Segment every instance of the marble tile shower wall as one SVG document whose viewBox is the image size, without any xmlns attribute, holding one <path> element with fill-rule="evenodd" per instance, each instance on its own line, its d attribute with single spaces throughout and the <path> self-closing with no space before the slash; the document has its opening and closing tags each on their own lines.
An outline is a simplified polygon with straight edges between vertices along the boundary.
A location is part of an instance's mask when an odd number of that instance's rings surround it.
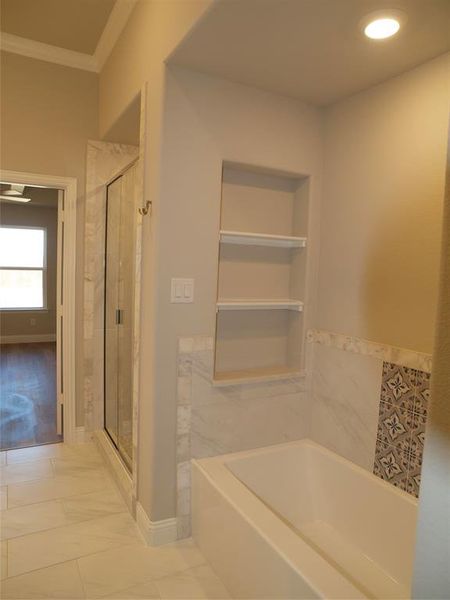
<svg viewBox="0 0 450 600">
<path fill-rule="evenodd" d="M 137 147 L 113 143 L 88 140 L 87 149 L 85 220 L 85 245 L 83 330 L 83 350 L 84 428 L 89 432 L 103 428 L 103 352 L 104 330 L 103 316 L 104 292 L 105 228 L 106 183 L 116 174 L 139 155 L 139 151 Z"/>
</svg>

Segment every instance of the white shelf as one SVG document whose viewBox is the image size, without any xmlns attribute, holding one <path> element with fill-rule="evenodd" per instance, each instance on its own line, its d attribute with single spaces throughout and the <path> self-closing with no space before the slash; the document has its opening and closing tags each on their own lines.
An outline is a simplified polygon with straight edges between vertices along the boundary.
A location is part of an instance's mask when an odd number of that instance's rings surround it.
<svg viewBox="0 0 450 600">
<path fill-rule="evenodd" d="M 228 300 L 219 300 L 216 305 L 216 310 L 219 311 L 254 310 L 291 310 L 299 312 L 303 311 L 303 304 L 301 301 L 288 299 L 284 300 L 249 300 L 232 299 Z"/>
<path fill-rule="evenodd" d="M 288 367 L 267 367 L 265 368 L 260 368 L 247 370 L 218 372 L 215 373 L 212 382 L 214 387 L 222 387 L 250 383 L 256 383 L 270 381 L 275 381 L 301 377 L 305 377 L 305 373 Z"/>
<path fill-rule="evenodd" d="M 289 248 L 298 248 L 305 247 L 307 238 L 303 237 L 288 236 L 256 233 L 221 230 L 220 233 L 220 242 L 226 244 L 244 245 L 263 246 Z"/>
</svg>

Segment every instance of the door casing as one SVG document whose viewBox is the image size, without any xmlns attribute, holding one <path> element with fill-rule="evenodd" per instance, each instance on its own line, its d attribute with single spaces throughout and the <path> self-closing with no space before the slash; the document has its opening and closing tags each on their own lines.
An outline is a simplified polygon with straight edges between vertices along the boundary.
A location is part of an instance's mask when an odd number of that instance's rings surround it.
<svg viewBox="0 0 450 600">
<path fill-rule="evenodd" d="M 37 186 L 62 190 L 64 198 L 58 193 L 58 230 L 60 225 L 60 220 L 64 221 L 64 238 L 58 250 L 58 262 L 62 260 L 62 270 L 59 264 L 60 278 L 58 282 L 57 313 L 58 321 L 57 332 L 58 336 L 57 341 L 57 376 L 58 384 L 57 395 L 58 413 L 62 415 L 62 424 L 65 443 L 77 443 L 84 437 L 82 428 L 76 428 L 76 397 L 75 341 L 76 337 L 75 318 L 76 305 L 75 301 L 76 285 L 75 277 L 76 263 L 76 212 L 77 182 L 76 178 L 7 170 L 0 170 L 0 180 L 6 182 Z"/>
</svg>

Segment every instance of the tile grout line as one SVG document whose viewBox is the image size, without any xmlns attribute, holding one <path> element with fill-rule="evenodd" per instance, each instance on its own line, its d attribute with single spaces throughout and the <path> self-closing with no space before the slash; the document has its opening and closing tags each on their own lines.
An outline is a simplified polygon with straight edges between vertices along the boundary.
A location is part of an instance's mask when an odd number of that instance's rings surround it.
<svg viewBox="0 0 450 600">
<path fill-rule="evenodd" d="M 76 560 L 75 558 L 76 567 L 79 579 L 80 579 L 81 585 L 83 591 L 83 595 L 85 599 L 87 598 L 87 594 L 85 585 L 82 577 L 80 568 L 79 563 L 79 558 L 77 558 Z"/>
<path fill-rule="evenodd" d="M 61 524 L 56 526 L 52 526 L 15 536 L 10 537 L 0 541 L 15 540 L 30 536 L 36 534 L 42 533 L 55 530 L 65 526 L 75 525 L 88 522 L 96 519 L 120 514 L 125 513 L 129 513 L 126 506 L 124 510 L 114 512 L 99 516 L 92 517 L 78 521 L 75 521 L 68 523 Z M 58 502 L 60 500 L 55 500 Z"/>
<path fill-rule="evenodd" d="M 72 525 L 76 525 L 94 520 L 116 515 L 121 514 L 129 514 L 126 505 L 124 510 L 93 517 L 79 521 L 75 521 L 70 523 L 66 523 L 53 527 L 49 527 L 44 529 L 31 532 L 5 539 L 4 541 L 9 540 L 15 540 L 34 535 L 46 532 L 55 530 L 63 527 L 67 527 Z M 54 500 L 59 503 L 59 498 L 58 500 Z"/>
<path fill-rule="evenodd" d="M 65 560 L 36 568 L 13 575 L 11 577 L 7 577 L 7 579 L 11 579 L 32 573 L 42 570 L 73 561 L 77 561 L 86 557 L 104 553 L 111 550 L 116 550 L 121 547 L 132 547 L 136 545 L 132 543 L 126 544 L 119 544 L 106 549 L 95 552 L 91 552 Z M 7 573 L 9 576 L 9 568 L 7 564 Z"/>
</svg>

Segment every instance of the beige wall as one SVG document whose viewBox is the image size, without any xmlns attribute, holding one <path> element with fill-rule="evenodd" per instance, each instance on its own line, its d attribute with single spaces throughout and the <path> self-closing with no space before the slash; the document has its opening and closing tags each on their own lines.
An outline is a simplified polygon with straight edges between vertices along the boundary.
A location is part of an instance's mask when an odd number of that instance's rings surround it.
<svg viewBox="0 0 450 600">
<path fill-rule="evenodd" d="M 425 352 L 432 351 L 436 306 L 445 164 L 449 93 L 449 63 L 446 55 L 330 107 L 325 114 L 325 175 L 321 235 L 320 279 L 317 327 L 392 345 Z"/>
<path fill-rule="evenodd" d="M 0 210 L 0 225 L 6 226 L 44 227 L 46 231 L 47 248 L 47 282 L 46 291 L 47 305 L 45 311 L 0 311 L 0 336 L 51 334 L 56 334 L 56 293 L 57 263 L 57 221 L 58 217 L 57 206 L 57 193 L 51 189 L 46 191 L 56 197 L 55 207 L 39 207 L 31 205 L 24 205 L 9 203 L 2 203 Z M 36 324 L 32 325 L 30 319 L 34 319 Z"/>
<path fill-rule="evenodd" d="M 163 93 L 163 63 L 172 51 L 209 6 L 212 4 L 212 0 L 139 0 L 129 19 L 126 26 L 101 72 L 99 84 L 99 127 L 102 140 L 131 103 L 145 82 L 149 81 L 149 91 L 150 101 L 155 109 L 158 104 L 158 97 Z"/>
<path fill-rule="evenodd" d="M 165 87 L 165 60 L 173 49 L 211 4 L 213 0 L 174 0 L 167 2 L 160 0 L 140 0 L 133 12 L 113 51 L 100 75 L 99 88 L 99 116 L 101 137 L 108 135 L 111 129 L 146 82 L 148 87 L 148 98 L 146 114 L 147 144 L 145 150 L 144 197 L 153 202 L 153 214 L 143 221 L 142 271 L 141 365 L 143 365 L 141 376 L 138 459 L 139 463 L 138 499 L 152 519 L 161 518 L 153 507 L 154 496 L 161 493 L 162 513 L 173 515 L 175 511 L 174 474 L 175 469 L 174 404 L 169 403 L 171 425 L 167 427 L 165 400 L 156 395 L 155 372 L 155 355 L 158 342 L 154 334 L 158 315 L 155 293 L 157 283 L 155 277 L 158 259 L 159 219 L 159 198 L 162 118 Z M 172 437 L 170 442 L 159 444 L 160 431 Z M 168 444 L 171 448 L 166 457 L 162 455 Z"/>
<path fill-rule="evenodd" d="M 222 159 L 311 175 L 311 198 L 313 207 L 317 207 L 320 199 L 321 157 L 321 120 L 319 111 L 293 100 L 184 69 L 170 68 L 167 73 L 162 155 L 161 190 L 154 209 L 157 226 L 157 256 L 162 258 L 157 264 L 155 284 L 157 319 L 154 338 L 156 347 L 155 359 L 153 419 L 157 425 L 153 432 L 155 460 L 149 502 L 152 519 L 162 519 L 174 515 L 175 486 L 176 358 L 178 337 L 196 335 L 214 336 Z M 170 304 L 170 277 L 193 277 L 195 281 L 195 302 L 189 305 Z M 148 395 L 143 388 L 141 402 L 148 403 Z"/>
<path fill-rule="evenodd" d="M 448 599 L 450 587 L 450 403 L 450 228 L 450 135 L 447 159 L 447 172 L 446 195 L 444 213 L 439 296 L 437 315 L 436 340 L 433 358 L 433 371 L 431 393 L 431 408 L 428 420 L 422 472 L 413 592 L 413 599 Z"/>
<path fill-rule="evenodd" d="M 77 177 L 77 211 L 76 336 L 77 378 L 77 425 L 83 424 L 83 407 L 81 390 L 82 378 L 82 343 L 83 256 L 85 172 L 86 141 L 90 138 L 97 138 L 98 76 L 92 73 L 2 52 L 2 84 L 1 113 L 2 126 L 1 147 L 1 164 L 4 169 L 72 177 Z"/>
</svg>

